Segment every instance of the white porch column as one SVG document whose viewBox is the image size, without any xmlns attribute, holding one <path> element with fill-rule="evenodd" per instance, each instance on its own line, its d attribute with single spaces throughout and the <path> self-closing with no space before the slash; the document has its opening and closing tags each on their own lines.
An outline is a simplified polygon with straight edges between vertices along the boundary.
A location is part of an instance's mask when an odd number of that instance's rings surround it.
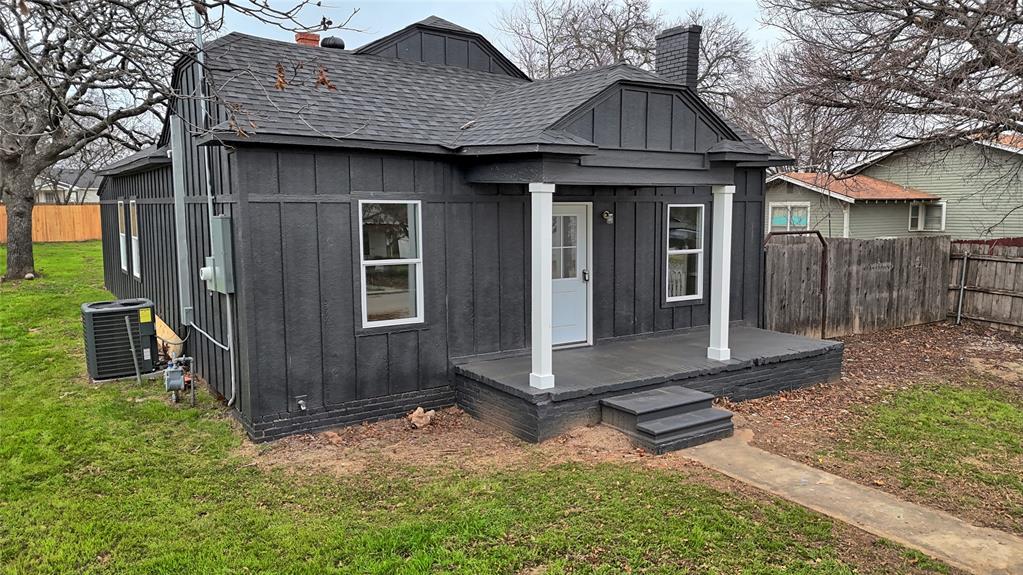
<svg viewBox="0 0 1023 575">
<path fill-rule="evenodd" d="M 730 352 L 728 340 L 729 328 L 730 281 L 732 224 L 732 209 L 735 186 L 713 186 L 712 255 L 711 269 L 710 340 L 706 355 L 709 359 L 725 361 L 730 360 Z"/>
<path fill-rule="evenodd" d="M 552 203 L 555 185 L 546 183 L 529 183 L 529 189 L 531 200 L 531 353 L 532 364 L 529 379 L 531 387 L 545 389 L 553 387 L 555 380 L 552 369 Z"/>
</svg>

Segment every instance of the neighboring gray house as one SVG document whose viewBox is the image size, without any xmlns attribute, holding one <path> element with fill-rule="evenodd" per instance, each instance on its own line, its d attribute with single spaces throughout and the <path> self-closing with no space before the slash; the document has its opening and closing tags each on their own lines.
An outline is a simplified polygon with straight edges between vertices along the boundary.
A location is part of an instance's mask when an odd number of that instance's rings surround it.
<svg viewBox="0 0 1023 575">
<path fill-rule="evenodd" d="M 100 177 L 91 170 L 79 170 L 64 168 L 53 168 L 36 178 L 35 203 L 40 204 L 64 204 L 99 203 L 98 192 Z"/>
<path fill-rule="evenodd" d="M 864 239 L 913 235 L 931 235 L 944 233 L 945 204 L 941 198 L 925 192 L 863 175 L 834 175 L 825 173 L 803 172 L 785 172 L 768 177 L 765 210 L 765 225 L 768 232 L 808 230 L 818 230 L 827 237 L 840 237 Z"/>
<path fill-rule="evenodd" d="M 965 139 L 953 145 L 929 143 L 910 145 L 869 159 L 851 168 L 843 175 L 798 172 L 773 175 L 769 178 L 765 219 L 774 230 L 802 225 L 800 218 L 807 212 L 807 225 L 829 236 L 863 238 L 947 234 L 956 239 L 979 239 L 1023 236 L 1023 136 L 1003 135 L 993 139 Z M 793 210 L 796 217 L 790 222 L 785 215 Z"/>
<path fill-rule="evenodd" d="M 174 65 L 174 87 L 193 97 L 205 77 L 224 99 L 204 114 L 199 96 L 171 102 L 172 115 L 158 146 L 107 167 L 101 191 L 106 286 L 120 298 L 150 297 L 162 319 L 183 338 L 197 375 L 225 399 L 252 438 L 261 439 L 454 404 L 527 440 L 540 441 L 576 425 L 605 421 L 658 452 L 731 433 L 730 413 L 710 406 L 715 394 L 742 399 L 834 379 L 840 372 L 842 344 L 761 330 L 764 171 L 788 161 L 724 121 L 695 94 L 699 27 L 670 29 L 658 37 L 658 74 L 621 64 L 543 81 L 531 81 L 482 36 L 438 18 L 429 18 L 355 50 L 343 50 L 339 40 L 299 36 L 301 45 L 230 33 L 209 43 L 204 67 L 188 56 Z M 191 130 L 214 117 L 210 130 Z M 281 79 L 276 70 L 300 71 Z"/>
</svg>

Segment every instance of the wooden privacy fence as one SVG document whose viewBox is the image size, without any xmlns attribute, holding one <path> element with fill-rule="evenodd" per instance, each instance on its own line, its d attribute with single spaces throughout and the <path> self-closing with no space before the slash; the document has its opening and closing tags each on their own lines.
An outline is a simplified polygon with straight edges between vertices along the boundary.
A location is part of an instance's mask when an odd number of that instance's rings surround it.
<svg viewBox="0 0 1023 575">
<path fill-rule="evenodd" d="M 827 238 L 827 259 L 823 258 L 824 249 L 816 237 L 796 236 L 771 237 L 765 246 L 764 324 L 767 329 L 816 337 L 830 337 L 871 332 L 890 328 L 944 320 L 946 316 L 950 244 L 948 236 L 866 240 Z M 827 274 L 824 289 L 822 293 L 822 272 Z M 822 316 L 826 316 L 826 325 L 822 326 Z"/>
<path fill-rule="evenodd" d="M 1012 245 L 990 245 L 954 242 L 951 248 L 952 261 L 949 272 L 948 299 L 948 314 L 953 317 L 958 317 L 961 311 L 962 318 L 990 323 L 994 325 L 1011 329 L 1023 328 L 1023 247 Z"/>
<path fill-rule="evenodd" d="M 33 208 L 33 229 L 32 238 L 34 242 L 55 242 L 96 240 L 101 239 L 100 204 L 65 205 L 49 204 L 39 204 Z M 7 216 L 5 208 L 0 207 L 0 243 L 7 243 Z"/>
</svg>

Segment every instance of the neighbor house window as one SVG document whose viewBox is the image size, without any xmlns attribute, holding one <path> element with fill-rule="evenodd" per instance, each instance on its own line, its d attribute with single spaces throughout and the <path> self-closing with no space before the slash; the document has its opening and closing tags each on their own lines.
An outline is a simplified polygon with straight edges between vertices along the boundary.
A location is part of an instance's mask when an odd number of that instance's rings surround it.
<svg viewBox="0 0 1023 575">
<path fill-rule="evenodd" d="M 364 200 L 359 203 L 360 217 L 363 323 L 365 327 L 406 324 L 423 321 L 423 290 L 421 228 L 421 205 L 418 201 Z"/>
<path fill-rule="evenodd" d="M 125 218 L 124 201 L 117 201 L 117 207 L 118 225 L 120 256 L 120 264 L 122 271 L 127 272 L 128 270 L 126 224 Z"/>
<path fill-rule="evenodd" d="M 135 200 L 131 200 L 129 205 L 130 209 L 130 227 L 131 239 L 132 261 L 132 273 L 135 278 L 140 279 L 141 275 L 140 260 L 139 222 L 137 204 Z"/>
<path fill-rule="evenodd" d="M 667 211 L 667 259 L 666 264 L 667 286 L 667 301 L 680 301 L 701 298 L 703 280 L 703 233 L 704 209 L 703 205 L 669 205 Z"/>
<path fill-rule="evenodd" d="M 914 203 L 910 205 L 909 227 L 909 231 L 944 231 L 945 227 L 945 201 L 929 203 Z"/>
<path fill-rule="evenodd" d="M 809 202 L 773 202 L 769 204 L 769 232 L 802 231 L 808 230 L 809 218 Z"/>
</svg>

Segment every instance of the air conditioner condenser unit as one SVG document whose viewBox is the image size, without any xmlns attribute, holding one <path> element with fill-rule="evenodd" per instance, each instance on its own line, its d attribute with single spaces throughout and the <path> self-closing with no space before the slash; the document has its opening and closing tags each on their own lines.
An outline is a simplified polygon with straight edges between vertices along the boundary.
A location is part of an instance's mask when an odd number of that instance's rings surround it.
<svg viewBox="0 0 1023 575">
<path fill-rule="evenodd" d="M 156 370 L 158 348 L 156 333 L 154 306 L 150 300 L 141 298 L 88 303 L 81 305 L 87 364 L 90 377 L 94 380 L 104 380 L 135 376 L 135 363 L 132 358 L 132 347 L 133 343 L 140 373 L 150 373 Z"/>
</svg>

